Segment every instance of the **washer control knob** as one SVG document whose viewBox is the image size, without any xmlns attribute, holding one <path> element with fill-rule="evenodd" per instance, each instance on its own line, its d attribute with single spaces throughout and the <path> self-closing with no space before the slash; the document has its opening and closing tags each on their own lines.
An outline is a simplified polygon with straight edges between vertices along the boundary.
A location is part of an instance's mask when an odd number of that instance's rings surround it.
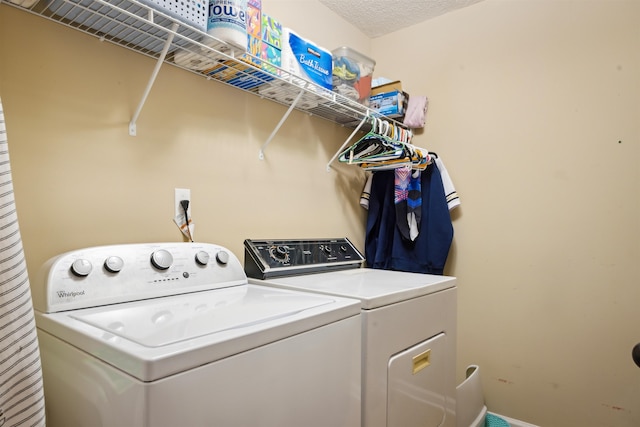
<svg viewBox="0 0 640 427">
<path fill-rule="evenodd" d="M 121 271 L 124 265 L 124 263 L 123 259 L 117 256 L 110 256 L 105 260 L 104 265 L 105 269 L 110 272 L 113 273 L 117 273 Z"/>
<path fill-rule="evenodd" d="M 330 255 L 332 253 L 332 249 L 330 245 L 326 245 L 321 249 L 328 255 Z"/>
<path fill-rule="evenodd" d="M 220 264 L 225 265 L 228 263 L 229 259 L 229 254 L 225 251 L 219 251 L 216 255 L 216 261 Z"/>
<path fill-rule="evenodd" d="M 167 270 L 171 266 L 173 262 L 173 258 L 170 252 L 164 249 L 160 249 L 152 253 L 151 258 L 151 262 L 154 267 L 161 270 Z"/>
<path fill-rule="evenodd" d="M 206 266 L 210 260 L 210 256 L 208 252 L 204 251 L 198 251 L 195 256 L 195 260 L 198 265 Z"/>
<path fill-rule="evenodd" d="M 92 270 L 92 265 L 90 261 L 85 259 L 78 259 L 73 262 L 71 266 L 71 270 L 73 274 L 79 277 L 84 277 L 89 275 Z"/>
</svg>

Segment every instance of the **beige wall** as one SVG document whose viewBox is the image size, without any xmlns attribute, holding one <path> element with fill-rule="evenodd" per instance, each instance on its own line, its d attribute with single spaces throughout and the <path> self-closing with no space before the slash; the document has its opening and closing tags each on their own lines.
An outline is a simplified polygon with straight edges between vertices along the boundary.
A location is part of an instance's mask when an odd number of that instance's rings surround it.
<svg viewBox="0 0 640 427">
<path fill-rule="evenodd" d="M 455 217 L 455 244 L 447 272 L 459 278 L 459 377 L 469 363 L 480 364 L 489 409 L 546 427 L 640 426 L 640 371 L 631 361 L 631 349 L 640 339 L 640 104 L 640 1 L 522 1 L 486 0 L 478 4 L 372 41 L 372 51 L 378 61 L 375 74 L 401 78 L 408 92 L 430 96 L 428 124 L 419 141 L 442 155 L 463 202 Z"/>
<path fill-rule="evenodd" d="M 151 59 L 4 5 L 0 7 L 0 93 L 5 109 L 19 215 L 29 269 L 33 273 L 47 258 L 72 248 L 124 242 L 155 241 L 178 241 L 183 238 L 173 222 L 174 188 L 191 188 L 196 240 L 220 243 L 242 257 L 245 238 L 349 237 L 362 248 L 364 214 L 358 203 L 363 172 L 337 164 L 337 171 L 326 172 L 326 164 L 351 131 L 295 110 L 266 149 L 266 160 L 258 160 L 259 150 L 286 111 L 284 107 L 170 66 L 163 66 L 138 120 L 136 138 L 128 135 L 128 123 L 136 108 L 155 64 Z M 310 30 L 331 11 L 313 1 L 292 9 L 293 2 L 267 1 L 263 9 L 303 34 L 307 34 L 290 23 L 298 14 L 297 24 L 308 23 Z M 360 49 L 367 49 L 370 40 L 345 23 L 343 34 L 360 41 Z M 318 35 L 329 50 L 341 45 L 336 32 L 327 31 Z"/>
<path fill-rule="evenodd" d="M 640 35 L 637 24 L 640 9 L 637 1 L 487 1 L 371 41 L 315 1 L 263 0 L 264 9 L 295 30 L 330 49 L 346 44 L 377 59 L 376 75 L 402 79 L 408 92 L 430 96 L 428 126 L 415 142 L 440 153 L 463 200 L 454 215 L 455 239 L 446 273 L 459 277 L 459 381 L 467 364 L 480 364 L 489 409 L 547 427 L 636 426 L 640 423 L 640 372 L 631 362 L 630 349 L 640 338 L 637 316 L 640 299 L 640 163 Z M 265 161 L 258 160 L 258 150 L 282 116 L 286 108 L 168 66 L 163 67 L 138 122 L 138 137 L 130 137 L 126 130 L 154 64 L 152 60 L 0 4 L 0 94 L 5 108 L 19 217 L 31 274 L 48 257 L 76 247 L 123 242 L 181 240 L 172 219 L 174 187 L 191 188 L 197 240 L 221 243 L 241 256 L 244 238 L 348 236 L 362 248 L 364 214 L 357 203 L 363 174 L 348 166 L 327 174 L 324 167 L 350 131 L 295 111 L 267 149 Z"/>
</svg>

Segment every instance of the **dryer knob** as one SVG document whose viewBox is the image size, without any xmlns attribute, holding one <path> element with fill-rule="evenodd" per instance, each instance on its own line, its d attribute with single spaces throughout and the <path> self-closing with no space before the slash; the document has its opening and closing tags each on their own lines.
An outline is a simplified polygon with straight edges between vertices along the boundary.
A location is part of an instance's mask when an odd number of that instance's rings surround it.
<svg viewBox="0 0 640 427">
<path fill-rule="evenodd" d="M 225 251 L 219 251 L 216 255 L 216 259 L 219 264 L 225 265 L 228 263 L 229 259 L 229 254 Z"/>
<path fill-rule="evenodd" d="M 92 265 L 90 261 L 85 259 L 78 259 L 73 262 L 71 266 L 71 270 L 73 274 L 79 277 L 84 277 L 89 275 L 92 269 Z"/>
<path fill-rule="evenodd" d="M 274 253 L 277 258 L 283 259 L 287 258 L 289 254 L 289 250 L 287 246 L 277 246 Z"/>
<path fill-rule="evenodd" d="M 198 265 L 206 266 L 208 264 L 210 257 L 209 253 L 205 251 L 198 251 L 195 256 L 195 260 Z"/>
<path fill-rule="evenodd" d="M 165 270 L 172 266 L 173 260 L 171 253 L 164 249 L 160 249 L 152 253 L 151 258 L 151 262 L 154 267 L 161 270 Z"/>
</svg>

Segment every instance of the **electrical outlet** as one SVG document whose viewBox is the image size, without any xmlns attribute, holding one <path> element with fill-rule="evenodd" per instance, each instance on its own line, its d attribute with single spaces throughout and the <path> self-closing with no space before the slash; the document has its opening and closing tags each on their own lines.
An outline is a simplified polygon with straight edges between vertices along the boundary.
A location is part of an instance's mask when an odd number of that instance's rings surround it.
<svg viewBox="0 0 640 427">
<path fill-rule="evenodd" d="M 191 200 L 190 189 L 176 188 L 175 191 L 175 217 L 182 216 L 184 213 L 183 209 L 180 203 L 183 200 L 189 200 L 189 205 L 187 209 L 187 212 L 190 218 L 191 216 Z"/>
</svg>

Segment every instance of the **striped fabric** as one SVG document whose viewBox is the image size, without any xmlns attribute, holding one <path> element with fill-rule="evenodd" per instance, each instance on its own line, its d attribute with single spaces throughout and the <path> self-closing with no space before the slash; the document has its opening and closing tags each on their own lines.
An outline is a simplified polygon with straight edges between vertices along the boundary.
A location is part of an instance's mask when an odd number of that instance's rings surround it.
<svg viewBox="0 0 640 427">
<path fill-rule="evenodd" d="M 45 426 L 44 396 L 42 381 L 42 375 L 29 281 L 15 206 L 5 123 L 2 105 L 0 100 L 0 427 L 25 426 Z"/>
</svg>

